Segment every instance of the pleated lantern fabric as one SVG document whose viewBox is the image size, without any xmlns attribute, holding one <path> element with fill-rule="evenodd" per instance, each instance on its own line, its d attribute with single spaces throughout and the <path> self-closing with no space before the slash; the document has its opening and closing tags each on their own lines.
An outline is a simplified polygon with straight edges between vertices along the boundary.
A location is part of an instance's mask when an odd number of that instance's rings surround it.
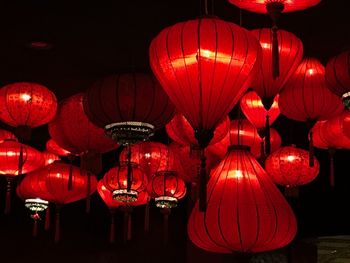
<svg viewBox="0 0 350 263">
<path fill-rule="evenodd" d="M 265 109 L 270 109 L 275 97 L 297 68 L 301 61 L 303 56 L 303 45 L 300 39 L 292 33 L 281 29 L 277 31 L 279 64 L 279 76 L 275 79 L 272 73 L 273 69 L 272 65 L 273 51 L 273 34 L 270 28 L 253 29 L 251 32 L 259 41 L 262 47 L 262 62 L 260 65 L 259 71 L 251 86 L 261 98 Z"/>
<path fill-rule="evenodd" d="M 251 91 L 242 96 L 240 103 L 240 107 L 242 111 L 245 116 L 258 130 L 265 128 L 266 120 L 267 115 L 269 119 L 269 123 L 271 126 L 281 113 L 278 106 L 278 95 L 276 95 L 271 106 L 269 110 L 265 109 L 260 97 L 256 92 Z"/>
<path fill-rule="evenodd" d="M 307 184 L 311 182 L 316 178 L 319 173 L 320 167 L 319 163 L 314 156 L 314 166 L 312 167 L 309 166 L 309 155 L 308 151 L 291 146 L 286 146 L 280 148 L 272 154 L 268 156 L 265 162 L 265 169 L 268 174 L 275 183 L 281 185 L 289 187 L 293 187 Z"/>
<path fill-rule="evenodd" d="M 46 144 L 46 149 L 47 151 L 57 155 L 60 156 L 66 156 L 73 155 L 68 150 L 64 149 L 56 143 L 56 141 L 51 138 L 51 139 L 48 140 Z"/>
<path fill-rule="evenodd" d="M 329 91 L 325 78 L 325 68 L 317 59 L 311 58 L 305 58 L 299 66 L 293 75 L 289 80 L 280 94 L 279 99 L 279 106 L 281 113 L 292 120 L 301 121 L 312 121 L 328 119 L 339 114 L 343 111 L 343 106 L 340 98 Z"/>
<path fill-rule="evenodd" d="M 253 253 L 274 250 L 288 245 L 293 239 L 297 230 L 297 224 L 295 216 L 291 208 L 280 192 L 260 165 L 250 153 L 246 146 L 232 146 L 224 159 L 212 172 L 207 188 L 208 204 L 205 214 L 199 211 L 197 202 L 190 216 L 188 223 L 188 234 L 190 239 L 195 245 L 204 250 L 217 253 L 229 253 L 240 252 Z"/>
<path fill-rule="evenodd" d="M 130 122 L 140 122 L 149 124 L 156 130 L 165 126 L 171 119 L 175 112 L 175 108 L 157 81 L 153 76 L 141 73 L 129 73 L 127 74 L 117 74 L 101 79 L 93 84 L 86 92 L 84 98 L 84 111 L 92 123 L 101 128 L 117 123 Z"/>
<path fill-rule="evenodd" d="M 17 139 L 15 135 L 11 132 L 3 129 L 0 129 L 0 143 L 6 140 L 12 140 L 17 141 Z"/>
<path fill-rule="evenodd" d="M 195 137 L 195 132 L 191 125 L 182 114 L 176 113 L 172 120 L 166 125 L 166 130 L 169 137 L 177 143 L 183 146 L 198 146 L 198 143 Z M 226 116 L 222 122 L 215 128 L 213 137 L 209 143 L 209 144 L 214 144 L 220 141 L 227 133 L 229 128 L 230 122 L 229 118 Z"/>
<path fill-rule="evenodd" d="M 313 6 L 317 5 L 321 0 L 292 0 L 294 1 L 286 0 L 229 0 L 229 2 L 233 4 L 242 9 L 257 13 L 266 13 L 266 5 L 270 3 L 279 3 L 283 4 L 284 7 L 283 12 L 292 12 L 306 9 Z"/>
<path fill-rule="evenodd" d="M 349 104 L 350 81 L 350 50 L 347 50 L 330 59 L 326 66 L 326 79 L 329 85 L 328 87 L 332 92 L 341 97 L 345 100 L 345 104 L 349 109 L 350 103 Z"/>
<path fill-rule="evenodd" d="M 246 30 L 232 23 L 215 18 L 201 18 L 179 23 L 164 29 L 152 40 L 150 47 L 150 62 L 153 72 L 176 107 L 185 117 L 195 130 L 213 131 L 219 123 L 229 112 L 250 84 L 257 71 L 261 56 L 261 47 L 255 38 Z M 207 138 L 207 144 L 211 138 Z"/>
<path fill-rule="evenodd" d="M 0 89 L 0 119 L 5 123 L 18 129 L 18 135 L 24 140 L 29 140 L 30 136 L 30 128 L 34 128 L 45 124 L 52 120 L 56 113 L 57 105 L 57 101 L 55 95 L 48 89 L 44 86 L 36 83 L 22 82 L 8 84 Z"/>
</svg>

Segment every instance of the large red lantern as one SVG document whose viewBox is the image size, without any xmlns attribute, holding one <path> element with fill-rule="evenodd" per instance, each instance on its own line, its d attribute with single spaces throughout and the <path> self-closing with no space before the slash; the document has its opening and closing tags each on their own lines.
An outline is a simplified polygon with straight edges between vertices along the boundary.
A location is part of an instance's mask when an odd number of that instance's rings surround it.
<svg viewBox="0 0 350 263">
<path fill-rule="evenodd" d="M 261 56 L 261 47 L 255 38 L 246 30 L 232 23 L 215 18 L 205 17 L 176 24 L 161 31 L 152 41 L 150 47 L 150 63 L 154 73 L 176 107 L 185 117 L 195 130 L 195 138 L 202 149 L 201 180 L 201 210 L 205 210 L 205 192 L 206 180 L 204 150 L 212 139 L 214 130 L 219 123 L 229 112 L 249 86 L 257 71 Z"/>
<path fill-rule="evenodd" d="M 113 194 L 113 198 L 119 202 L 128 203 L 136 201 L 138 198 L 138 194 L 146 188 L 147 184 L 147 177 L 139 167 L 136 163 L 129 163 L 121 162 L 120 166 L 111 168 L 104 176 L 104 184 Z"/>
<path fill-rule="evenodd" d="M 87 91 L 84 98 L 84 110 L 90 121 L 97 126 L 106 130 L 107 134 L 121 144 L 128 144 L 147 139 L 153 134 L 154 130 L 161 128 L 170 121 L 174 113 L 175 109 L 173 105 L 156 80 L 152 76 L 135 72 L 134 74 L 118 74 L 101 79 L 91 86 Z"/>
<path fill-rule="evenodd" d="M 190 124 L 182 114 L 176 113 L 174 117 L 166 126 L 166 130 L 169 137 L 177 143 L 184 146 L 190 145 L 192 147 L 198 146 L 198 143 L 195 137 L 195 131 Z M 227 134 L 229 127 L 230 122 L 228 117 L 225 117 L 223 121 L 215 128 L 213 137 L 209 144 L 214 144 L 220 141 Z"/>
<path fill-rule="evenodd" d="M 47 123 L 52 120 L 56 113 L 57 103 L 55 95 L 48 89 L 42 85 L 34 83 L 22 82 L 8 84 L 0 89 L 0 118 L 4 123 L 17 128 L 18 135 L 21 140 L 29 140 L 30 136 L 30 128 L 38 127 Z"/>
<path fill-rule="evenodd" d="M 286 246 L 293 240 L 297 230 L 297 224 L 295 216 L 291 208 L 280 192 L 260 165 L 249 152 L 246 146 L 231 146 L 225 158 L 212 172 L 208 185 L 208 205 L 205 213 L 199 212 L 198 202 L 190 215 L 188 223 L 188 232 L 190 240 L 201 249 L 217 253 L 232 253 L 237 252 L 252 253 L 272 250 Z"/>
<path fill-rule="evenodd" d="M 12 184 L 13 179 L 19 175 L 25 174 L 44 166 L 44 161 L 43 157 L 41 153 L 35 149 L 31 147 L 12 140 L 6 140 L 0 144 L 0 176 L 6 176 L 7 182 L 6 198 L 5 213 L 10 213 Z"/>
<path fill-rule="evenodd" d="M 294 120 L 307 122 L 310 127 L 311 128 L 315 121 L 320 120 L 328 119 L 341 113 L 344 108 L 339 97 L 329 91 L 325 79 L 325 68 L 318 60 L 311 58 L 307 58 L 302 61 L 298 68 L 286 84 L 279 97 L 279 107 L 282 114 L 289 118 Z M 313 151 L 312 132 L 310 135 L 310 166 L 313 166 Z"/>
<path fill-rule="evenodd" d="M 296 187 L 302 185 L 308 184 L 316 178 L 319 173 L 320 166 L 316 158 L 314 156 L 314 166 L 312 167 L 309 166 L 309 160 L 308 151 L 291 146 L 282 147 L 267 157 L 265 164 L 265 169 L 268 174 L 274 182 L 280 185 L 286 186 L 287 188 L 292 187 Z"/>
<path fill-rule="evenodd" d="M 350 99 L 349 101 L 350 93 L 350 49 L 332 58 L 328 62 L 326 68 L 326 79 L 329 85 L 330 90 L 338 96 L 342 97 L 344 105 L 348 108 L 350 107 Z"/>
<path fill-rule="evenodd" d="M 63 148 L 69 151 L 73 154 L 81 156 L 81 161 L 83 165 L 84 169 L 91 171 L 93 173 L 98 173 L 102 171 L 101 154 L 117 148 L 118 145 L 111 139 L 106 136 L 103 129 L 96 126 L 88 119 L 84 112 L 83 105 L 83 93 L 79 93 L 64 100 L 59 103 L 57 113 L 53 121 L 49 123 L 49 132 L 51 137 Z"/>
</svg>

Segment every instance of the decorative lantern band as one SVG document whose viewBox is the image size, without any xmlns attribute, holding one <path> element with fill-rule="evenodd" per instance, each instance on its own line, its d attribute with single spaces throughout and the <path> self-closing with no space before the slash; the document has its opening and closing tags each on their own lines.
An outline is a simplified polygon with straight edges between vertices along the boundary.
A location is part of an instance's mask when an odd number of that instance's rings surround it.
<svg viewBox="0 0 350 263">
<path fill-rule="evenodd" d="M 129 191 L 126 189 L 118 189 L 113 191 L 113 199 L 119 201 L 119 202 L 128 203 L 137 201 L 138 196 L 138 192 L 134 190 L 130 189 Z"/>
<path fill-rule="evenodd" d="M 155 203 L 157 207 L 162 208 L 173 208 L 177 206 L 177 198 L 168 196 L 160 196 L 155 198 Z"/>
<path fill-rule="evenodd" d="M 45 200 L 43 200 L 39 198 L 36 198 L 32 199 L 26 199 L 25 202 L 25 207 L 32 211 L 39 212 L 46 210 L 48 208 L 49 202 Z"/>
<path fill-rule="evenodd" d="M 121 122 L 109 124 L 105 126 L 105 131 L 107 135 L 120 144 L 124 145 L 131 144 L 135 143 L 139 141 L 145 141 L 150 137 L 154 135 L 154 126 L 148 123 L 140 122 L 128 121 L 126 122 Z"/>
<path fill-rule="evenodd" d="M 342 95 L 342 100 L 345 107 L 349 109 L 350 107 L 350 92 L 347 92 Z"/>
</svg>

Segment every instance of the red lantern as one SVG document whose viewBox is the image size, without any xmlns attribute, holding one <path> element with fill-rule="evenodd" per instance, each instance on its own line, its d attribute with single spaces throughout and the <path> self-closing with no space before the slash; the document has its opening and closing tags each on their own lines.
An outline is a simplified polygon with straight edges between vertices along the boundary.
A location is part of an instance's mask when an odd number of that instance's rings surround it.
<svg viewBox="0 0 350 263">
<path fill-rule="evenodd" d="M 228 153 L 225 158 L 212 172 L 208 185 L 208 206 L 205 213 L 200 212 L 197 203 L 192 212 L 188 224 L 188 232 L 190 240 L 197 246 L 208 251 L 218 253 L 228 253 L 241 252 L 254 253 L 272 250 L 283 247 L 290 243 L 293 239 L 296 233 L 297 227 L 296 219 L 291 208 L 280 192 L 263 169 L 250 153 L 245 146 L 231 146 Z"/>
<path fill-rule="evenodd" d="M 17 141 L 17 139 L 13 133 L 9 131 L 2 129 L 0 129 L 0 143 L 1 143 L 6 140 L 12 140 Z"/>
<path fill-rule="evenodd" d="M 134 163 L 138 164 L 139 168 L 146 174 L 148 179 L 151 179 L 157 171 L 166 169 L 169 165 L 174 167 L 176 160 L 174 154 L 167 146 L 161 143 L 155 142 L 142 142 L 130 146 L 131 156 L 130 161 Z M 127 162 L 127 158 L 128 150 L 126 147 L 121 153 L 119 158 L 121 162 Z"/>
<path fill-rule="evenodd" d="M 328 62 L 326 68 L 326 79 L 329 85 L 330 90 L 337 95 L 342 97 L 345 106 L 349 109 L 350 103 L 349 99 L 350 93 L 350 49 L 332 58 Z"/>
<path fill-rule="evenodd" d="M 273 69 L 271 63 L 273 59 L 273 31 L 269 28 L 263 28 L 257 29 L 251 31 L 254 36 L 258 39 L 262 47 L 262 61 L 259 72 L 253 82 L 251 86 L 255 90 L 262 100 L 265 109 L 269 110 L 273 102 L 275 97 L 297 68 L 301 61 L 303 56 L 303 45 L 300 39 L 296 36 L 288 31 L 282 30 L 277 31 L 279 65 L 279 77 L 274 77 L 272 73 Z"/>
<path fill-rule="evenodd" d="M 147 178 L 145 175 L 136 163 L 121 163 L 120 167 L 113 167 L 105 174 L 104 179 L 104 184 L 113 194 L 113 198 L 118 201 L 125 203 L 133 202 L 137 200 L 139 193 L 143 191 L 146 187 L 147 183 Z M 130 183 L 127 182 L 129 178 L 128 174 L 130 174 Z M 130 188 L 127 187 L 130 186 Z"/>
<path fill-rule="evenodd" d="M 319 173 L 320 166 L 316 158 L 314 156 L 314 161 L 315 165 L 312 167 L 309 166 L 308 159 L 308 152 L 302 149 L 297 148 L 294 146 L 285 146 L 287 147 L 282 147 L 267 157 L 265 164 L 265 169 L 266 171 L 275 183 L 288 187 L 294 187 L 307 184 L 314 180 Z"/>
<path fill-rule="evenodd" d="M 57 103 L 55 95 L 45 87 L 39 84 L 23 82 L 16 83 L 7 85 L 0 89 L 0 119 L 7 124 L 14 127 L 17 127 L 20 139 L 25 140 L 29 140 L 30 136 L 30 128 L 38 127 L 47 123 L 52 120 L 56 113 Z"/>
<path fill-rule="evenodd" d="M 190 145 L 193 146 L 198 146 L 198 143 L 195 137 L 195 132 L 193 128 L 192 128 L 190 124 L 182 114 L 177 113 L 174 117 L 166 126 L 166 130 L 169 137 L 177 143 L 184 146 Z M 230 122 L 227 116 L 216 128 L 214 131 L 214 135 L 209 144 L 214 144 L 220 141 L 227 134 L 229 127 Z"/>
<path fill-rule="evenodd" d="M 53 139 L 51 139 L 47 141 L 46 145 L 46 149 L 47 151 L 57 155 L 60 156 L 67 156 L 72 155 L 68 150 L 64 149 L 57 144 Z"/>
<path fill-rule="evenodd" d="M 99 127 L 104 128 L 108 134 L 120 144 L 131 143 L 147 139 L 153 134 L 154 130 L 161 128 L 171 119 L 175 111 L 174 107 L 158 83 L 152 76 L 144 74 L 138 73 L 136 74 L 123 74 L 115 75 L 102 79 L 89 88 L 84 97 L 84 110 L 90 121 Z"/>
<path fill-rule="evenodd" d="M 60 160 L 60 157 L 57 155 L 46 150 L 47 151 L 42 152 L 45 163 L 45 165 L 48 165 L 52 163 L 57 160 Z"/>
<path fill-rule="evenodd" d="M 215 18 L 205 17 L 176 24 L 163 30 L 152 40 L 150 48 L 150 63 L 153 71 L 164 89 L 176 107 L 185 117 L 195 130 L 195 136 L 202 151 L 201 158 L 200 189 L 201 211 L 205 210 L 206 179 L 204 150 L 212 139 L 214 130 L 219 123 L 229 112 L 249 86 L 257 71 L 261 56 L 261 48 L 257 40 L 246 30 L 232 23 Z"/>
</svg>

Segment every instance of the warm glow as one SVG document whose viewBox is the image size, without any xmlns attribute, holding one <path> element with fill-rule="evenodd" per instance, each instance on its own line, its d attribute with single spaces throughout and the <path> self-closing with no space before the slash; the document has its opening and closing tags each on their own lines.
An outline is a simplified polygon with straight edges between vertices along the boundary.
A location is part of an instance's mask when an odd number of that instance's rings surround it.
<svg viewBox="0 0 350 263">
<path fill-rule="evenodd" d="M 50 164 L 54 162 L 54 159 L 49 159 L 47 160 L 48 164 Z"/>
<path fill-rule="evenodd" d="M 295 160 L 296 158 L 294 157 L 296 156 L 291 155 L 287 156 L 287 160 L 291 162 Z"/>
<path fill-rule="evenodd" d="M 60 173 L 56 173 L 56 177 L 59 178 L 61 177 L 61 174 Z"/>
<path fill-rule="evenodd" d="M 238 179 L 243 178 L 243 174 L 241 170 L 230 170 L 228 173 L 227 179 L 228 178 Z"/>
<path fill-rule="evenodd" d="M 152 156 L 151 155 L 150 153 L 145 153 L 145 158 L 148 159 Z"/>
<path fill-rule="evenodd" d="M 7 156 L 15 156 L 16 154 L 16 153 L 12 151 L 8 151 L 7 154 Z"/>
<path fill-rule="evenodd" d="M 262 48 L 266 49 L 270 49 L 271 45 L 268 43 L 261 43 Z"/>
<path fill-rule="evenodd" d="M 32 99 L 31 98 L 31 96 L 29 94 L 23 93 L 25 94 L 21 94 L 20 96 L 23 101 L 27 102 Z"/>
<path fill-rule="evenodd" d="M 315 70 L 311 68 L 307 70 L 307 74 L 312 75 L 315 73 Z"/>
</svg>

